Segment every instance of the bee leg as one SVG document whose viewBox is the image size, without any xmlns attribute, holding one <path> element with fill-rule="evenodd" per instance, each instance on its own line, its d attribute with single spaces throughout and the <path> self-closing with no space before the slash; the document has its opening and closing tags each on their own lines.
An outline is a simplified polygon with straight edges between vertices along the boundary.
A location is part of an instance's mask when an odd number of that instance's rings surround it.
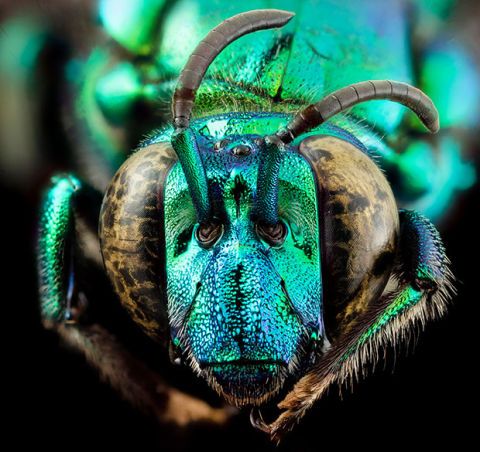
<svg viewBox="0 0 480 452">
<path fill-rule="evenodd" d="M 416 290 L 423 292 L 427 295 L 432 294 L 445 285 L 451 283 L 452 275 L 449 269 L 449 260 L 445 253 L 445 249 L 439 234 L 434 225 L 425 217 L 416 211 L 408 210 L 399 211 L 401 231 L 399 261 L 395 272 L 402 284 L 409 284 Z"/>
<path fill-rule="evenodd" d="M 57 326 L 57 332 L 67 344 L 84 355 L 88 363 L 99 370 L 101 378 L 112 386 L 122 397 L 148 416 L 152 416 L 162 423 L 168 423 L 180 428 L 185 428 L 199 422 L 215 425 L 223 425 L 237 412 L 233 407 L 216 408 L 212 407 L 207 403 L 175 388 L 166 383 L 158 373 L 152 370 L 143 362 L 139 360 L 120 342 L 118 338 L 100 324 L 82 325 L 72 326 L 64 323 Z"/>
<path fill-rule="evenodd" d="M 400 244 L 393 273 L 382 296 L 378 299 L 372 301 L 365 311 L 360 314 L 353 325 L 332 343 L 331 347 L 309 373 L 304 376 L 278 406 L 283 411 L 275 421 L 265 427 L 273 440 L 278 442 L 304 415 L 309 408 L 321 397 L 332 383 L 349 383 L 375 365 L 379 358 L 379 350 L 389 344 L 398 344 L 408 340 L 408 336 L 415 325 L 423 326 L 426 320 L 437 317 L 445 312 L 447 303 L 454 291 L 453 279 L 443 245 L 438 232 L 429 220 L 417 212 L 404 210 L 400 214 Z"/>
<path fill-rule="evenodd" d="M 128 340 L 122 340 L 124 323 L 118 320 L 124 312 L 115 298 L 110 304 L 108 297 L 112 292 L 103 266 L 97 232 L 100 207 L 102 198 L 100 194 L 71 174 L 54 176 L 51 187 L 46 192 L 41 213 L 37 252 L 40 298 L 40 310 L 44 326 L 60 335 L 64 342 L 83 355 L 89 363 L 99 371 L 101 377 L 133 405 L 162 422 L 168 422 L 180 427 L 185 427 L 195 422 L 204 422 L 214 424 L 224 424 L 235 412 L 230 408 L 215 408 L 196 398 L 169 386 L 158 373 L 153 371 L 143 362 L 137 359 L 125 344 L 129 344 Z"/>
<path fill-rule="evenodd" d="M 64 174 L 52 177 L 52 183 L 45 193 L 41 210 L 37 246 L 37 263 L 40 298 L 40 309 L 43 322 L 48 327 L 54 323 L 76 323 L 87 315 L 87 294 L 90 289 L 88 280 L 93 272 L 101 273 L 103 267 L 97 235 L 98 219 L 102 196 L 73 175 Z"/>
</svg>

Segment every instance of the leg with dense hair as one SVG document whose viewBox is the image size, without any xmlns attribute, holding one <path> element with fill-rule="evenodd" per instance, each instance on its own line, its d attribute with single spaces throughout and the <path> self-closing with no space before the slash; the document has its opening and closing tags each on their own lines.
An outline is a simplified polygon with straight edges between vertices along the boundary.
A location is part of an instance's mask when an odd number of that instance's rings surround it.
<svg viewBox="0 0 480 452">
<path fill-rule="evenodd" d="M 379 349 L 387 344 L 396 344 L 405 341 L 413 323 L 423 325 L 425 321 L 443 314 L 453 291 L 453 278 L 440 236 L 430 221 L 415 211 L 400 211 L 401 229 L 400 245 L 397 257 L 397 262 L 387 291 L 378 299 L 373 301 L 368 309 L 358 318 L 353 327 L 334 342 L 329 350 L 312 370 L 296 384 L 294 388 L 279 405 L 283 412 L 272 424 L 260 426 L 269 432 L 273 439 L 279 440 L 286 431 L 290 430 L 332 383 L 347 383 L 372 368 L 378 359 Z"/>
<path fill-rule="evenodd" d="M 118 302 L 109 303 L 108 294 L 112 292 L 104 271 L 97 232 L 99 212 L 102 198 L 100 194 L 72 175 L 64 175 L 53 178 L 51 186 L 46 193 L 41 213 L 37 255 L 40 296 L 40 310 L 45 327 L 54 331 L 72 348 L 83 355 L 89 363 L 98 370 L 102 378 L 110 384 L 127 400 L 145 412 L 163 422 L 168 422 L 182 428 L 196 422 L 224 424 L 233 412 L 229 409 L 215 408 L 200 400 L 169 386 L 159 374 L 149 368 L 147 364 L 136 358 L 129 340 L 123 340 L 125 334 L 121 308 L 116 313 L 115 308 Z"/>
</svg>

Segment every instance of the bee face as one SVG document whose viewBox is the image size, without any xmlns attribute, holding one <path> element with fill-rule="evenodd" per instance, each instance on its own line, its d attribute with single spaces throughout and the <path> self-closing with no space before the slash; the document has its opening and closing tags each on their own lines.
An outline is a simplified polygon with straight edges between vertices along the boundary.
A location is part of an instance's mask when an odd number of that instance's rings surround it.
<svg viewBox="0 0 480 452">
<path fill-rule="evenodd" d="M 321 355 L 328 343 L 350 328 L 361 311 L 383 289 L 390 274 L 398 233 L 398 216 L 393 195 L 382 173 L 354 142 L 329 136 L 330 129 L 283 148 L 278 175 L 278 222 L 273 225 L 262 222 L 255 214 L 255 201 L 258 197 L 259 170 L 266 155 L 262 133 L 278 116 L 247 117 L 234 133 L 206 133 L 204 129 L 217 130 L 225 118 L 214 117 L 194 124 L 195 134 L 208 185 L 208 190 L 214 214 L 208 221 L 199 222 L 183 168 L 163 136 L 130 158 L 116 176 L 104 201 L 103 230 L 104 257 L 120 298 L 138 324 L 151 336 L 160 341 L 170 340 L 179 356 L 233 405 L 261 404 L 276 394 L 286 383 L 298 380 Z M 113 234 L 121 239 L 111 243 Z"/>
<path fill-rule="evenodd" d="M 199 141 L 217 217 L 214 224 L 205 225 L 196 223 L 194 209 L 180 165 L 174 166 L 168 176 L 165 193 L 165 223 L 168 308 L 172 338 L 192 367 L 229 400 L 237 405 L 261 403 L 279 390 L 286 378 L 297 376 L 310 362 L 311 341 L 324 335 L 321 311 L 322 289 L 315 183 L 311 169 L 304 160 L 293 152 L 285 151 L 279 182 L 279 225 L 272 227 L 259 223 L 252 214 L 260 157 L 258 135 L 231 136 L 220 141 L 221 146 Z"/>
</svg>

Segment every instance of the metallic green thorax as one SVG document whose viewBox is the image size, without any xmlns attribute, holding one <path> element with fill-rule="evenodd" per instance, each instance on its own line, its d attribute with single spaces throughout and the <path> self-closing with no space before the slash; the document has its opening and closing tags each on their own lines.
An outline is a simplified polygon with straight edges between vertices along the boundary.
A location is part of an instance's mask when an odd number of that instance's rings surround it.
<svg viewBox="0 0 480 452">
<path fill-rule="evenodd" d="M 424 89 L 438 106 L 444 126 L 464 128 L 478 117 L 478 81 L 472 63 L 461 48 L 437 43 L 421 52 L 423 60 L 414 62 L 410 32 L 413 25 L 404 1 L 398 0 L 384 2 L 365 0 L 360 3 L 337 0 L 281 0 L 277 1 L 251 0 L 246 3 L 217 0 L 178 0 L 174 2 L 159 0 L 127 1 L 120 11 L 111 0 L 102 0 L 99 13 L 105 32 L 133 56 L 119 58 L 104 47 L 95 49 L 81 70 L 72 63 L 71 72 L 81 85 L 78 109 L 102 159 L 92 154 L 92 171 L 99 172 L 107 162 L 112 168 L 104 170 L 111 177 L 135 141 L 119 132 L 119 125 L 138 137 L 171 120 L 169 103 L 179 73 L 195 46 L 215 25 L 237 13 L 258 8 L 277 8 L 295 12 L 295 20 L 280 30 L 268 30 L 244 37 L 227 48 L 212 64 L 198 93 L 194 114 L 198 117 L 236 111 L 260 111 L 293 112 L 336 89 L 361 80 L 390 79 L 411 83 Z M 358 125 L 355 135 L 374 149 L 394 186 L 394 191 L 403 207 L 414 208 L 435 219 L 442 216 L 457 191 L 470 187 L 475 181 L 475 171 L 471 164 L 464 161 L 457 140 L 440 137 L 437 143 L 421 139 L 409 144 L 397 140 L 411 127 L 416 128 L 418 121 L 399 105 L 380 101 L 359 105 L 352 110 L 350 117 Z M 419 19 L 426 22 L 425 15 L 447 16 L 448 7 L 440 13 L 433 12 L 438 2 L 417 1 L 411 8 L 419 10 Z M 135 117 L 136 108 L 151 111 L 151 116 L 139 122 Z"/>
<path fill-rule="evenodd" d="M 315 181 L 309 165 L 292 146 L 283 156 L 279 177 L 279 217 L 287 224 L 288 232 L 285 242 L 277 248 L 269 245 L 259 237 L 251 214 L 256 191 L 258 167 L 260 151 L 255 140 L 272 130 L 286 118 L 280 115 L 239 115 L 234 114 L 194 121 L 191 126 L 196 133 L 209 184 L 215 211 L 220 213 L 224 227 L 223 234 L 211 249 L 203 249 L 195 239 L 196 217 L 183 172 L 178 162 L 168 175 L 165 193 L 165 222 L 168 307 L 173 340 L 198 371 L 202 371 L 215 387 L 236 398 L 236 403 L 247 403 L 275 392 L 285 377 L 295 375 L 304 366 L 309 364 L 309 352 L 324 335 L 321 304 L 322 296 L 317 199 Z M 249 155 L 236 155 L 231 151 L 238 145 L 251 146 Z M 244 384 L 233 387 L 221 383 L 241 379 Z M 213 147 L 220 137 L 221 146 Z M 242 366 L 241 361 L 250 361 L 249 365 Z"/>
</svg>

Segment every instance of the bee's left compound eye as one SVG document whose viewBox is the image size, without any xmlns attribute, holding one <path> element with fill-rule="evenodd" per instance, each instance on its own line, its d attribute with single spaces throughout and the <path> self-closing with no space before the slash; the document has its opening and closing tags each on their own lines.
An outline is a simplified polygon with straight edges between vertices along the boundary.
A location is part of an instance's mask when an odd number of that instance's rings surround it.
<svg viewBox="0 0 480 452">
<path fill-rule="evenodd" d="M 224 228 L 223 224 L 216 222 L 211 221 L 207 222 L 198 224 L 195 230 L 194 235 L 200 246 L 204 248 L 208 248 L 214 245 L 220 238 L 223 234 Z"/>
<path fill-rule="evenodd" d="M 257 223 L 256 228 L 257 234 L 272 247 L 276 247 L 280 246 L 284 243 L 287 233 L 288 229 L 284 222 L 280 220 L 279 222 L 273 225 L 266 224 L 262 223 Z"/>
</svg>

